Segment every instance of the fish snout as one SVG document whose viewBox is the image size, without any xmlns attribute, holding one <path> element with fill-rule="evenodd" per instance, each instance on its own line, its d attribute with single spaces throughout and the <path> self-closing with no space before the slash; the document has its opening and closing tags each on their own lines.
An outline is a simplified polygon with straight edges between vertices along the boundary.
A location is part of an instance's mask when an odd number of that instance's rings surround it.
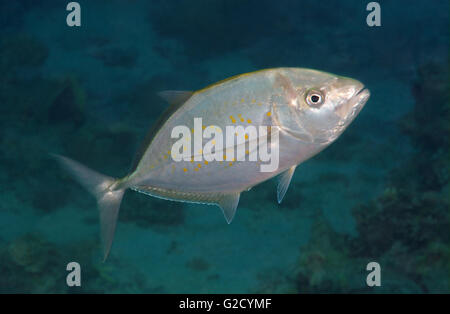
<svg viewBox="0 0 450 314">
<path fill-rule="evenodd" d="M 342 119 L 348 119 L 357 115 L 364 106 L 370 96 L 370 91 L 363 86 L 365 85 L 356 80 L 348 78 L 344 78 L 340 83 L 341 86 L 337 88 L 337 93 L 340 100 L 337 104 L 335 108 L 335 113 Z"/>
</svg>

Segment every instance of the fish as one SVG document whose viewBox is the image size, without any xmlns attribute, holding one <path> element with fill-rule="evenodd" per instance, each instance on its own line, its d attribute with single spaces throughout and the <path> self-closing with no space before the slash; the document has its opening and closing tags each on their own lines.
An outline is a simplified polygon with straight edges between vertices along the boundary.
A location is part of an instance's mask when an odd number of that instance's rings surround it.
<svg viewBox="0 0 450 314">
<path fill-rule="evenodd" d="M 99 211 L 103 257 L 105 261 L 111 248 L 121 201 L 125 191 L 129 189 L 155 197 L 175 201 L 217 205 L 222 211 L 227 223 L 231 223 L 235 215 L 241 193 L 278 175 L 277 200 L 280 204 L 285 195 L 297 166 L 317 154 L 337 139 L 360 112 L 370 97 L 370 91 L 358 80 L 312 69 L 285 67 L 260 70 L 235 76 L 216 83 L 194 92 L 188 91 L 164 91 L 159 93 L 170 105 L 150 131 L 135 158 L 130 172 L 124 178 L 112 178 L 90 169 L 78 162 L 61 155 L 53 155 L 68 172 L 88 191 L 96 198 Z"/>
</svg>

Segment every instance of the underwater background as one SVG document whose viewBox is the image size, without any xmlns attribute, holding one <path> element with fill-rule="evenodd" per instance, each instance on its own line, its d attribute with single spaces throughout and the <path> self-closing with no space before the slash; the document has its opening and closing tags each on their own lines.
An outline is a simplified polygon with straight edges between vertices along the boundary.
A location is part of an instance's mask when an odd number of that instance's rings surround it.
<svg viewBox="0 0 450 314">
<path fill-rule="evenodd" d="M 0 292 L 5 293 L 311 293 L 450 293 L 449 130 L 449 4 L 448 0 L 381 1 L 381 27 L 367 27 L 367 1 L 259 0 L 176 0 L 129 1 L 109 0 L 81 1 L 81 27 L 67 27 L 67 1 L 0 0 Z M 155 94 L 162 90 L 195 90 L 232 75 L 279 66 L 312 68 L 358 79 L 370 89 L 372 95 L 362 112 L 336 142 L 312 159 L 300 165 L 282 204 L 277 205 L 275 180 L 268 181 L 243 194 L 234 222 L 227 226 L 218 207 L 165 201 L 128 191 L 123 199 L 111 255 L 102 263 L 96 201 L 49 157 L 49 152 L 66 155 L 102 173 L 118 177 L 126 175 L 140 142 L 167 105 Z M 66 265 L 73 260 L 81 264 L 82 287 L 66 286 Z M 366 287 L 366 265 L 373 260 L 381 265 L 381 287 Z"/>
</svg>

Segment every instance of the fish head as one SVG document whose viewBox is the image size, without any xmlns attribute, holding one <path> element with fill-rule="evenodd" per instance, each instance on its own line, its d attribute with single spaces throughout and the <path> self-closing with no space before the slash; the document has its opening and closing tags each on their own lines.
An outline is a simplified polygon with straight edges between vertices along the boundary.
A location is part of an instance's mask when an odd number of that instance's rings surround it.
<svg viewBox="0 0 450 314">
<path fill-rule="evenodd" d="M 299 69 L 300 70 L 285 76 L 281 81 L 284 92 L 280 102 L 274 102 L 275 114 L 279 126 L 288 133 L 304 141 L 319 143 L 331 143 L 340 135 L 359 113 L 369 98 L 370 93 L 361 82 L 353 79 L 313 70 Z"/>
</svg>

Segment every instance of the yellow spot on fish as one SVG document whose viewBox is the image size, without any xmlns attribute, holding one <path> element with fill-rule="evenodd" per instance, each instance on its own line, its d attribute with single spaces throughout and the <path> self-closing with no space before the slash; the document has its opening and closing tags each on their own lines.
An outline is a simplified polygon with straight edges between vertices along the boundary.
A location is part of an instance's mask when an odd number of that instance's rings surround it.
<svg viewBox="0 0 450 314">
<path fill-rule="evenodd" d="M 248 139 L 249 138 L 247 133 L 246 135 L 245 133 L 245 139 Z"/>
<path fill-rule="evenodd" d="M 186 172 L 188 171 L 187 168 L 183 168 L 183 171 Z"/>
<path fill-rule="evenodd" d="M 234 117 L 232 116 L 228 117 L 231 119 L 232 123 L 236 123 L 236 121 Z"/>
<path fill-rule="evenodd" d="M 256 101 L 257 100 L 253 99 L 252 98 L 251 103 L 255 103 Z"/>
<path fill-rule="evenodd" d="M 216 143 L 216 141 L 214 140 L 212 140 L 212 144 L 215 145 Z"/>
<path fill-rule="evenodd" d="M 194 168 L 194 171 L 198 171 L 199 169 L 198 168 Z"/>
<path fill-rule="evenodd" d="M 191 158 L 190 162 L 193 163 L 195 161 Z"/>
<path fill-rule="evenodd" d="M 207 128 L 204 126 L 202 126 L 202 129 L 205 130 Z"/>
<path fill-rule="evenodd" d="M 241 118 L 241 114 L 237 114 L 239 115 L 237 116 Z"/>
<path fill-rule="evenodd" d="M 200 168 L 203 166 L 199 163 L 199 164 L 197 165 L 199 169 Z"/>
<path fill-rule="evenodd" d="M 249 150 L 246 150 L 245 153 L 247 156 L 249 154 Z"/>
<path fill-rule="evenodd" d="M 271 117 L 269 116 L 271 116 L 271 112 L 269 112 L 271 111 L 267 112 L 267 116 Z"/>
<path fill-rule="evenodd" d="M 256 105 L 261 106 L 262 106 L 262 103 L 259 103 Z"/>
<path fill-rule="evenodd" d="M 243 122 L 245 121 L 244 118 L 240 118 L 240 121 Z"/>
<path fill-rule="evenodd" d="M 244 103 L 245 101 L 245 99 L 243 97 L 241 100 L 241 103 Z"/>
<path fill-rule="evenodd" d="M 170 149 L 168 152 L 168 155 L 172 154 L 171 153 Z"/>
<path fill-rule="evenodd" d="M 247 121 L 249 124 L 252 123 L 251 119 L 248 119 Z"/>
<path fill-rule="evenodd" d="M 229 166 L 232 166 L 234 164 L 231 162 L 230 161 Z"/>
<path fill-rule="evenodd" d="M 206 165 L 208 165 L 208 161 L 205 160 L 204 163 Z"/>
</svg>

